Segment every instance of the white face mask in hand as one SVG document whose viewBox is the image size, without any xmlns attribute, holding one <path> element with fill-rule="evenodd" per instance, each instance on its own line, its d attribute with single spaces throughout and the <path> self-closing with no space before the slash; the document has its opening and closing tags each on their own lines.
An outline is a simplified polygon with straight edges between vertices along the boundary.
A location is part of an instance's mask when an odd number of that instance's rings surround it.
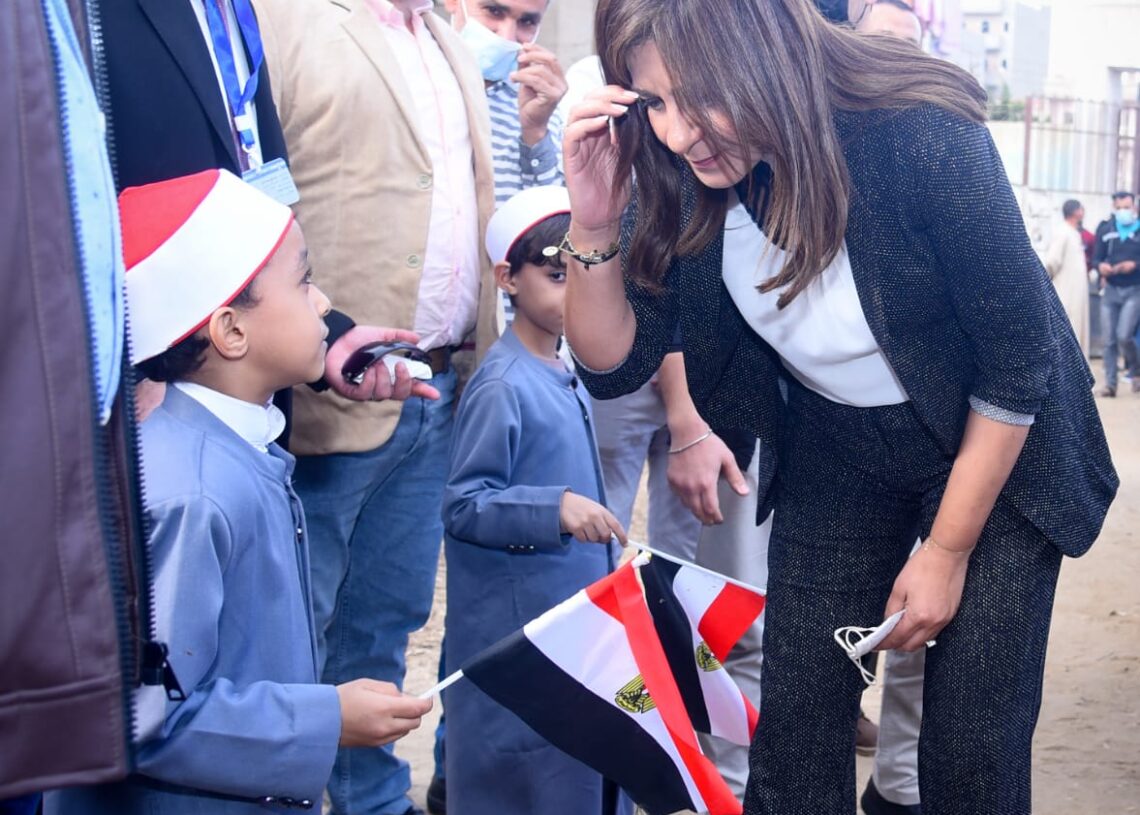
<svg viewBox="0 0 1140 815">
<path fill-rule="evenodd" d="M 876 676 L 863 665 L 862 658 L 872 651 L 892 632 L 905 612 L 905 608 L 886 619 L 876 628 L 867 628 L 848 626 L 836 629 L 833 636 L 835 640 L 859 670 L 867 685 L 874 685 Z M 933 645 L 932 641 L 927 645 Z"/>
<path fill-rule="evenodd" d="M 522 47 L 518 42 L 501 37 L 489 28 L 471 16 L 467 9 L 466 0 L 462 1 L 465 20 L 460 36 L 477 60 L 483 77 L 488 81 L 493 82 L 505 81 L 517 67 L 518 54 Z"/>
</svg>

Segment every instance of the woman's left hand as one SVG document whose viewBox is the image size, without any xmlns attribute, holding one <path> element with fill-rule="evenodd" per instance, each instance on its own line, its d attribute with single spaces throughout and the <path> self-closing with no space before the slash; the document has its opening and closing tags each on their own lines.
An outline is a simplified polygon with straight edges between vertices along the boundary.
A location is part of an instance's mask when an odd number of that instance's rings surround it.
<svg viewBox="0 0 1140 815">
<path fill-rule="evenodd" d="M 715 433 L 679 453 L 669 455 L 667 478 L 670 487 L 684 505 L 704 525 L 722 524 L 724 518 L 720 507 L 718 491 L 719 480 L 722 476 L 738 495 L 747 495 L 749 491 L 747 481 L 737 465 L 733 453 Z M 696 436 L 679 435 L 674 438 L 682 440 Z"/>
<path fill-rule="evenodd" d="M 960 604 L 969 560 L 969 552 L 960 553 L 947 551 L 936 546 L 924 546 L 909 559 L 896 579 L 884 615 L 884 619 L 905 608 L 906 612 L 891 633 L 876 650 L 916 651 L 935 638 L 956 614 Z"/>
</svg>

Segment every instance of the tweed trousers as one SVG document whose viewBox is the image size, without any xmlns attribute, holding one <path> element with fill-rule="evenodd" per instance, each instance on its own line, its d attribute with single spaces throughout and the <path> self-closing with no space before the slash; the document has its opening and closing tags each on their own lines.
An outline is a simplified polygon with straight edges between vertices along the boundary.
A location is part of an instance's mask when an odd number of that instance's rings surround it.
<svg viewBox="0 0 1140 815">
<path fill-rule="evenodd" d="M 793 384 L 783 438 L 770 549 L 760 720 L 750 752 L 750 774 L 745 804 L 746 815 L 849 815 L 855 812 L 854 737 L 863 679 L 832 638 L 833 629 L 849 625 L 872 627 L 880 623 L 893 581 L 907 560 L 917 535 L 928 534 L 953 462 L 918 419 L 911 403 L 873 408 L 844 407 Z M 1046 643 L 1061 553 L 1001 497 L 970 559 L 960 610 L 927 651 L 919 763 L 923 815 L 1026 815 L 1030 810 L 1030 747 L 1040 705 Z"/>
</svg>

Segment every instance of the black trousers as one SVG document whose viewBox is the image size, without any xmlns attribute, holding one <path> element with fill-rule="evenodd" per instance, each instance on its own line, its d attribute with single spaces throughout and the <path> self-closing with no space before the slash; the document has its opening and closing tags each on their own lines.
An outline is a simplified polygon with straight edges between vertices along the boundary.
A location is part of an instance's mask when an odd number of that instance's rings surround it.
<svg viewBox="0 0 1140 815">
<path fill-rule="evenodd" d="M 845 815 L 855 812 L 854 728 L 863 684 L 858 671 L 832 639 L 833 630 L 846 625 L 875 626 L 880 622 L 894 580 L 919 536 L 928 534 L 953 463 L 924 428 L 909 404 L 866 409 L 836 404 L 795 385 L 789 395 L 790 418 L 782 445 L 771 541 L 760 720 L 751 749 L 745 812 L 749 815 Z M 1048 631 L 1061 554 L 1005 500 L 1000 498 L 970 559 L 960 610 L 927 653 L 919 765 L 923 815 L 1024 815 L 1030 812 L 1031 741 L 1039 710 Z"/>
</svg>

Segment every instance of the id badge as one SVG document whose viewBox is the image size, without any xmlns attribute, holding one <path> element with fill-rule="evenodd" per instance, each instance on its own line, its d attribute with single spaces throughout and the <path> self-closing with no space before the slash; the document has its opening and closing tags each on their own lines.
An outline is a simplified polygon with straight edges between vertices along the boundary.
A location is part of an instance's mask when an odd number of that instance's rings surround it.
<svg viewBox="0 0 1140 815">
<path fill-rule="evenodd" d="M 258 168 L 245 171 L 242 175 L 243 180 L 280 203 L 290 207 L 299 200 L 299 193 L 284 159 L 279 157 L 265 163 Z"/>
</svg>

